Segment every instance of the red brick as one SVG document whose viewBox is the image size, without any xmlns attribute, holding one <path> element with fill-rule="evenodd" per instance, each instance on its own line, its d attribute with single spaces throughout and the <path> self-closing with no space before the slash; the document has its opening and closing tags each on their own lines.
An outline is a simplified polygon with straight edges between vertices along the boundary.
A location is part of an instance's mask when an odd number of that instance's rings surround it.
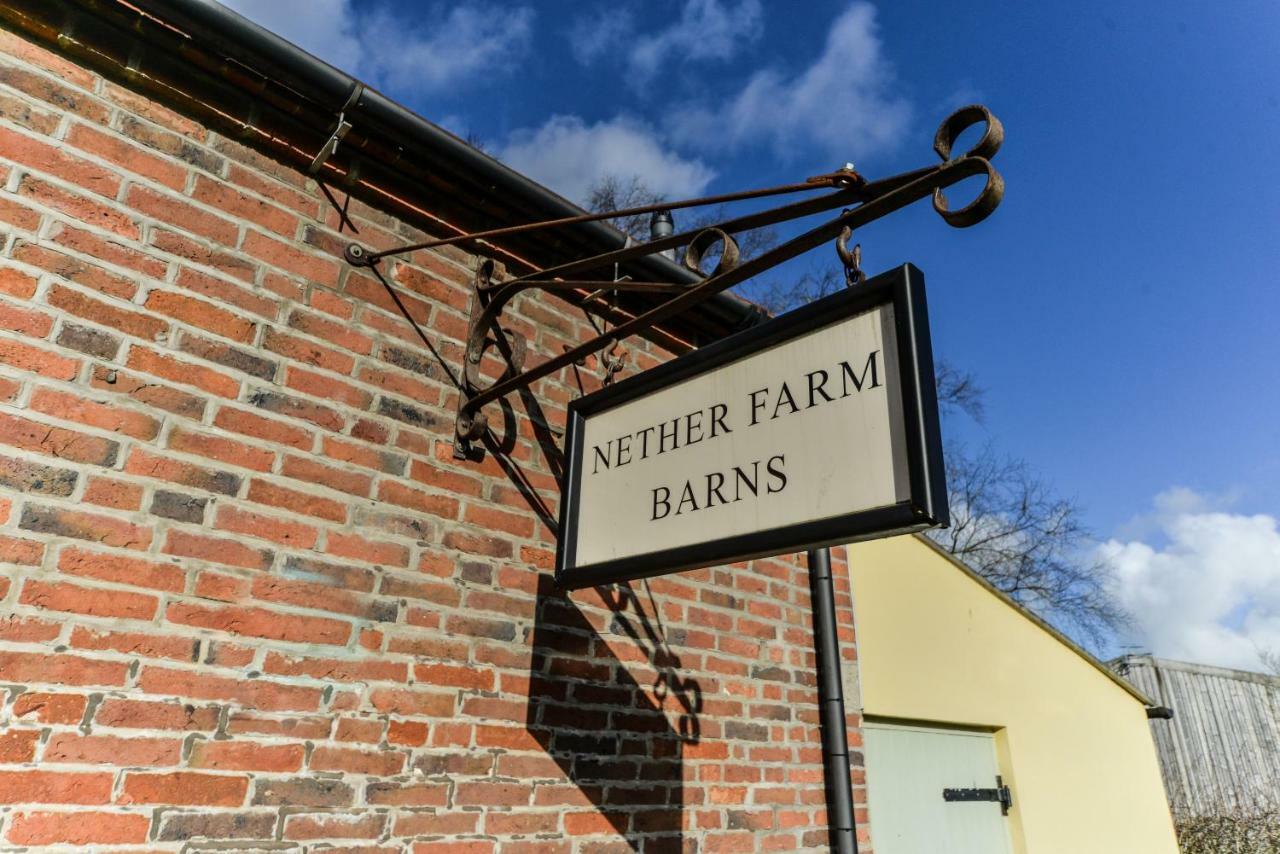
<svg viewBox="0 0 1280 854">
<path fill-rule="evenodd" d="M 87 698 L 81 695 L 38 692 L 24 692 L 14 702 L 12 712 L 14 719 L 27 719 L 41 723 L 70 725 L 80 723 L 87 705 Z"/>
<path fill-rule="evenodd" d="M 37 729 L 12 729 L 0 734 L 0 763 L 7 764 L 29 763 L 34 760 L 36 745 L 41 737 L 41 731 Z"/>
<path fill-rule="evenodd" d="M 67 583 L 46 582 L 33 578 L 27 580 L 23 586 L 19 600 L 21 604 L 52 610 L 83 614 L 91 616 L 145 620 L 154 617 L 159 601 L 155 596 L 109 589 L 84 587 Z"/>
<path fill-rule="evenodd" d="M 309 549 L 315 546 L 318 540 L 318 531 L 313 527 L 297 522 L 288 521 L 280 517 L 245 511 L 229 506 L 221 506 L 217 512 L 215 525 L 219 530 L 232 532 L 268 540 L 290 548 L 301 549 Z"/>
<path fill-rule="evenodd" d="M 292 237 L 298 221 L 296 216 L 269 203 L 240 192 L 220 179 L 216 180 L 204 175 L 198 175 L 192 195 L 194 199 L 232 214 L 235 219 L 243 219 L 286 237 Z"/>
<path fill-rule="evenodd" d="M 145 441 L 153 440 L 159 433 L 160 423 L 157 419 L 145 414 L 117 406 L 86 399 L 74 394 L 43 388 L 38 390 L 32 395 L 29 405 L 31 409 L 54 417 L 77 422 L 111 432 L 121 433 Z"/>
<path fill-rule="evenodd" d="M 264 481 L 255 479 L 251 482 L 247 500 L 288 510 L 298 513 L 341 523 L 346 521 L 347 513 L 347 505 L 343 502 L 293 490 Z"/>
<path fill-rule="evenodd" d="M 200 559 L 214 563 L 251 569 L 265 569 L 269 567 L 274 557 L 270 550 L 253 548 L 232 539 L 211 537 L 174 530 L 170 530 L 162 550 L 166 554 Z"/>
<path fill-rule="evenodd" d="M 405 567 L 409 566 L 409 549 L 390 542 L 371 540 L 355 534 L 350 534 L 334 531 L 328 531 L 325 549 L 326 553 L 350 558 L 372 564 L 386 564 L 394 566 Z"/>
<path fill-rule="evenodd" d="M 274 327 L 269 327 L 265 330 L 262 340 L 262 347 L 266 350 L 286 357 L 291 360 L 315 366 L 341 374 L 349 374 L 353 370 L 355 362 L 354 357 L 328 347 L 288 333 Z"/>
<path fill-rule="evenodd" d="M 372 394 L 350 383 L 290 365 L 286 375 L 285 385 L 290 388 L 323 399 L 338 402 L 359 410 L 367 409 L 373 398 Z"/>
<path fill-rule="evenodd" d="M 174 772 L 170 773 L 125 773 L 119 802 L 123 804 L 181 804 L 231 807 L 243 804 L 248 787 L 249 777 L 219 775 L 191 772 Z"/>
<path fill-rule="evenodd" d="M 302 744 L 287 744 L 283 745 L 241 741 L 198 741 L 193 745 L 189 761 L 190 767 L 215 770 L 234 771 L 255 771 L 277 773 L 301 770 L 305 752 Z"/>
<path fill-rule="evenodd" d="M 143 491 L 141 486 L 114 479 L 102 477 L 90 477 L 83 496 L 84 502 L 121 510 L 140 510 Z"/>
<path fill-rule="evenodd" d="M 76 123 L 71 128 L 66 137 L 68 144 L 106 160 L 127 172 L 135 173 L 180 191 L 184 188 L 187 170 L 182 165 L 153 155 L 126 139 L 112 135 L 86 124 Z"/>
<path fill-rule="evenodd" d="M 28 299 L 34 295 L 38 283 L 38 279 L 23 272 L 12 268 L 2 268 L 0 272 L 0 293 L 24 299 Z"/>
<path fill-rule="evenodd" d="M 310 218 L 315 218 L 318 208 L 317 197 L 297 191 L 280 182 L 253 170 L 247 169 L 237 164 L 232 164 L 229 173 L 229 181 L 295 210 Z"/>
<path fill-rule="evenodd" d="M 113 465 L 117 457 L 118 443 L 67 429 L 55 427 L 0 412 L 0 443 L 70 461 L 106 466 Z"/>
<path fill-rule="evenodd" d="M 308 767 L 313 771 L 339 771 L 348 773 L 381 776 L 394 776 L 403 770 L 406 760 L 405 754 L 391 751 L 363 751 L 358 749 L 326 746 L 317 746 L 309 759 Z"/>
<path fill-rule="evenodd" d="M 135 278 L 119 275 L 89 262 L 54 250 L 46 246 L 28 243 L 20 243 L 15 247 L 14 256 L 16 260 L 39 267 L 63 279 L 77 283 L 88 289 L 129 301 L 137 291 L 137 283 Z M 4 274 L 0 272 L 0 290 L 4 290 L 3 281 Z"/>
<path fill-rule="evenodd" d="M 375 688 L 370 691 L 370 704 L 381 713 L 413 717 L 449 718 L 453 716 L 455 707 L 455 697 L 453 693 L 415 691 L 410 689 L 386 688 Z"/>
<path fill-rule="evenodd" d="M 493 691 L 495 686 L 494 673 L 490 670 L 463 665 L 434 664 L 416 664 L 414 670 L 415 680 L 421 684 L 431 686 L 447 686 L 470 690 Z"/>
<path fill-rule="evenodd" d="M 100 764 L 122 766 L 156 766 L 177 765 L 180 759 L 182 741 L 176 738 L 126 738 L 104 735 L 90 735 L 62 732 L 51 735 L 43 755 L 43 761 L 53 763 Z"/>
<path fill-rule="evenodd" d="M 285 444 L 304 451 L 308 450 L 314 445 L 314 434 L 283 421 L 267 418 L 249 411 L 222 406 L 214 419 L 214 425 L 223 429 L 270 442 Z"/>
<path fill-rule="evenodd" d="M 346 643 L 351 633 L 351 624 L 343 621 L 320 617 L 303 617 L 260 608 L 224 606 L 213 607 L 184 603 L 173 603 L 168 606 L 165 617 L 169 622 L 228 632 L 241 635 L 293 642 L 341 645 Z"/>
<path fill-rule="evenodd" d="M 169 329 L 168 321 L 139 312 L 123 309 L 93 298 L 71 288 L 55 283 L 50 289 L 47 300 L 50 305 L 89 321 L 116 329 L 128 335 L 148 341 L 156 340 Z"/>
<path fill-rule="evenodd" d="M 332 288 L 336 288 L 339 266 L 335 260 L 320 257 L 301 251 L 293 245 L 268 237 L 260 232 L 249 230 L 243 244 L 243 251 L 275 267 Z M 0 151 L 4 142 L 0 139 Z"/>
<path fill-rule="evenodd" d="M 320 814 L 296 814 L 288 816 L 285 820 L 283 838 L 287 840 L 375 839 L 380 838 L 388 819 L 385 814 L 369 813 L 360 815 Z M 334 850 L 326 847 L 328 851 Z"/>
<path fill-rule="evenodd" d="M 250 581 L 246 578 L 209 571 L 201 571 L 197 577 L 194 593 L 198 598 L 234 603 L 241 601 L 249 596 L 251 585 Z"/>
<path fill-rule="evenodd" d="M 140 346 L 132 346 L 126 364 L 130 368 L 187 385 L 193 385 L 213 394 L 227 398 L 234 398 L 238 396 L 240 384 L 239 380 L 220 372 Z"/>
<path fill-rule="evenodd" d="M 8 652 L 0 651 L 0 680 L 12 683 L 120 686 L 124 684 L 128 668 L 127 662 L 100 661 L 63 654 Z"/>
<path fill-rule="evenodd" d="M 377 681 L 406 682 L 408 677 L 408 664 L 404 662 L 386 661 L 375 658 L 344 659 L 290 656 L 270 650 L 266 656 L 263 666 L 264 672 L 282 676 L 306 676 L 318 679 L 348 681 Z"/>
<path fill-rule="evenodd" d="M 405 721 L 391 720 L 388 726 L 387 739 L 389 743 L 414 747 L 425 745 L 429 732 L 429 727 L 427 723 L 419 721 Z"/>
<path fill-rule="evenodd" d="M 0 302 L 0 329 L 15 332 L 27 337 L 44 338 L 49 334 L 53 324 L 53 318 L 44 312 Z"/>
<path fill-rule="evenodd" d="M 150 310 L 229 339 L 244 343 L 253 340 L 256 328 L 254 323 L 241 317 L 237 314 L 219 307 L 212 303 L 169 291 L 153 290 L 148 294 L 145 307 Z"/>
<path fill-rule="evenodd" d="M 104 366 L 95 366 L 90 382 L 93 388 L 123 395 L 139 403 L 194 420 L 202 419 L 207 399 L 155 382 L 149 378 L 138 376 Z"/>
<path fill-rule="evenodd" d="M 111 698 L 106 698 L 97 709 L 93 722 L 99 726 L 134 729 L 185 731 L 212 731 L 218 726 L 219 708 L 211 706 L 197 707 L 192 705 L 168 702 Z"/>
<path fill-rule="evenodd" d="M 144 814 L 112 812 L 78 812 L 18 813 L 13 816 L 6 837 L 10 843 L 21 845 L 111 845 L 141 843 L 146 842 L 150 825 L 150 817 Z"/>
<path fill-rule="evenodd" d="M 0 126 L 0 150 L 5 158 L 41 171 L 90 190 L 106 198 L 114 198 L 120 186 L 120 178 L 112 171 L 69 153 L 63 148 Z"/>
<path fill-rule="evenodd" d="M 279 301 L 272 297 L 254 292 L 204 273 L 183 266 L 179 272 L 177 282 L 179 286 L 218 302 L 233 305 L 269 320 L 275 319 L 279 310 Z M 253 279 L 253 268 L 251 262 L 210 254 L 202 259 L 192 259 L 238 276 L 242 272 L 249 281 Z"/>
<path fill-rule="evenodd" d="M 403 473 L 406 461 L 403 455 L 372 449 L 360 443 L 350 442 L 333 437 L 323 436 L 322 455 L 329 459 L 337 460 L 381 472 L 398 475 Z"/>
<path fill-rule="evenodd" d="M 203 128 L 195 122 L 158 104 L 154 100 L 105 80 L 102 89 L 103 95 L 111 101 L 122 106 L 129 112 L 145 118 L 178 133 L 193 136 L 204 133 Z"/>
<path fill-rule="evenodd" d="M 70 641 L 72 647 L 85 650 L 110 651 L 148 658 L 162 658 L 186 662 L 192 660 L 198 648 L 198 640 L 173 635 L 169 633 L 153 634 L 142 632 L 126 632 L 90 629 L 83 626 L 77 626 L 73 629 Z"/>
<path fill-rule="evenodd" d="M 10 614 L 9 616 L 0 618 L 0 640 L 18 643 L 46 642 L 56 638 L 61 632 L 61 621 L 56 622 L 30 617 L 22 617 Z"/>
<path fill-rule="evenodd" d="M 231 473 L 198 466 L 153 453 L 135 446 L 126 463 L 125 471 L 129 473 L 192 487 L 200 490 L 234 496 L 240 489 L 241 478 Z"/>
<path fill-rule="evenodd" d="M 43 557 L 45 547 L 43 543 L 31 540 L 0 535 L 0 563 L 34 566 L 39 564 Z"/>
<path fill-rule="evenodd" d="M 227 246 L 236 246 L 239 230 L 236 223 L 183 200 L 179 197 L 134 184 L 129 189 L 124 202 L 132 208 L 165 224 L 177 227 Z"/>
<path fill-rule="evenodd" d="M 294 456 L 285 456 L 281 471 L 284 476 L 324 486 L 361 497 L 368 496 L 372 488 L 373 478 L 369 475 L 330 467 L 306 458 Z"/>
<path fill-rule="evenodd" d="M 61 222 L 54 224 L 48 235 L 53 241 L 61 246 L 99 261 L 134 270 L 154 279 L 162 279 L 168 267 L 167 262 L 134 248 L 124 245 L 117 240 L 107 238 Z"/>
<path fill-rule="evenodd" d="M 372 339 L 368 336 L 353 330 L 351 324 L 343 323 L 321 315 L 296 310 L 289 316 L 289 325 L 293 328 L 315 337 L 323 339 L 344 349 L 367 356 L 372 350 Z"/>
<path fill-rule="evenodd" d="M 139 240 L 140 230 L 137 221 L 121 211 L 81 194 L 72 192 L 31 175 L 25 175 L 19 185 L 18 193 L 39 204 L 60 211 L 78 223 L 90 225 L 131 240 Z"/>
<path fill-rule="evenodd" d="M 456 498 L 443 494 L 427 493 L 390 480 L 383 480 L 379 486 L 378 499 L 425 513 L 443 519 L 457 519 L 459 510 L 459 503 Z"/>
<path fill-rule="evenodd" d="M 149 244 L 161 252 L 170 254 L 190 263 L 207 267 L 247 283 L 252 283 L 260 266 L 253 260 L 239 255 L 233 250 L 207 240 L 153 225 L 149 231 Z M 193 284 L 191 277 L 224 284 L 219 280 L 184 266 L 180 268 L 179 285 L 188 288 Z M 213 297 L 212 289 L 201 288 L 201 282 L 195 282 L 191 290 Z M 186 272 L 188 281 L 184 282 L 182 272 Z M 230 289 L 236 286 L 225 284 Z M 249 293 L 241 289 L 241 293 Z"/>
<path fill-rule="evenodd" d="M 531 515 L 521 514 L 470 504 L 468 504 L 463 520 L 483 529 L 503 531 L 522 538 L 532 538 L 535 528 L 535 520 Z"/>
<path fill-rule="evenodd" d="M 109 803 L 114 772 L 66 772 L 39 770 L 10 771 L 0 771 L 0 803 L 16 804 L 49 803 L 94 805 Z"/>
<path fill-rule="evenodd" d="M 6 364 L 11 370 L 28 371 L 58 380 L 71 380 L 76 376 L 81 363 L 79 359 L 64 357 L 54 352 L 30 345 L 16 340 L 0 339 L 0 364 Z"/>
<path fill-rule="evenodd" d="M 28 504 L 24 508 L 19 527 L 31 531 L 88 540 L 115 547 L 145 550 L 150 546 L 153 532 L 149 529 L 109 516 L 46 506 Z"/>
<path fill-rule="evenodd" d="M 262 472 L 269 471 L 274 464 L 275 452 L 233 440 L 211 435 L 198 433 L 181 428 L 174 428 L 169 434 L 168 445 L 170 449 L 193 454 L 233 465 L 251 469 Z"/>
</svg>

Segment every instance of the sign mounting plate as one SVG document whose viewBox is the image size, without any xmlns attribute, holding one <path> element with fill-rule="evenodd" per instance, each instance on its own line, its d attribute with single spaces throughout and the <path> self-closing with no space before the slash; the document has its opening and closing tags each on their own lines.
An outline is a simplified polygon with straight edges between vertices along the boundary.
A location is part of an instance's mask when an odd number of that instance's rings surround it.
<svg viewBox="0 0 1280 854">
<path fill-rule="evenodd" d="M 571 403 L 567 417 L 565 489 L 561 507 L 556 579 L 564 587 L 590 586 L 926 529 L 949 523 L 923 276 L 914 266 L 905 265 Z"/>
</svg>

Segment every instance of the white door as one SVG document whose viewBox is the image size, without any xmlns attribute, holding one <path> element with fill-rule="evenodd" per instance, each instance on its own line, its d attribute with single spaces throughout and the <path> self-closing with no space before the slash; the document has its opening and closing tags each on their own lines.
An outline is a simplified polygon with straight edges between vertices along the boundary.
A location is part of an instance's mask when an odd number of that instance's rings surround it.
<svg viewBox="0 0 1280 854">
<path fill-rule="evenodd" d="M 868 800 L 873 846 L 876 854 L 1010 854 L 1007 824 L 1000 802 L 981 800 L 944 800 L 944 789 L 996 789 L 998 772 L 993 735 L 981 732 L 866 723 L 864 729 Z"/>
</svg>

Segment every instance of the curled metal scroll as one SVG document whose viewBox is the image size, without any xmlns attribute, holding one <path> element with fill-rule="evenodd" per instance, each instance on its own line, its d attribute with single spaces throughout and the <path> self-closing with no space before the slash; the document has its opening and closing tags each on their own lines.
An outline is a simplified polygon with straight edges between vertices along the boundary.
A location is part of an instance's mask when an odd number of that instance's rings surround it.
<svg viewBox="0 0 1280 854">
<path fill-rule="evenodd" d="M 985 174 L 987 180 L 982 190 L 972 202 L 957 210 L 951 210 L 941 188 L 934 189 L 933 208 L 952 227 L 969 227 L 986 219 L 1000 203 L 1004 194 L 1004 180 L 988 161 L 998 152 L 1004 137 L 1003 125 L 985 106 L 971 105 L 960 109 L 943 121 L 935 135 L 934 148 L 945 164 L 953 162 L 952 149 L 959 136 L 967 129 L 979 123 L 985 123 L 985 132 L 976 144 L 958 160 L 970 165 L 974 174 Z"/>
<path fill-rule="evenodd" d="M 857 259 L 847 245 L 855 229 L 929 196 L 937 213 L 952 227 L 970 227 L 986 219 L 1002 201 L 1005 182 L 991 164 L 1005 137 L 1002 124 L 986 107 L 971 104 L 956 111 L 941 123 L 932 145 L 942 163 L 870 182 L 849 166 L 790 185 L 564 218 L 457 235 L 374 252 L 354 244 L 346 252 L 352 265 L 374 267 L 387 256 L 458 243 L 483 248 L 487 239 L 617 217 L 819 190 L 830 192 L 724 220 L 713 226 L 672 235 L 508 278 L 486 261 L 477 269 L 457 418 L 457 447 L 463 449 L 485 432 L 483 406 L 601 350 L 607 350 L 631 335 L 654 332 L 656 325 L 744 281 L 834 239 L 848 270 L 857 270 Z M 520 333 L 501 327 L 500 316 L 507 302 L 526 289 L 536 289 L 565 293 L 589 311 L 599 313 L 615 311 L 601 294 L 621 291 L 644 292 L 671 297 L 636 315 L 617 314 L 613 327 L 527 369 L 524 364 L 527 345 Z M 682 266 L 701 275 L 700 264 L 718 244 L 721 254 L 713 271 L 694 284 L 600 279 L 600 272 L 641 257 L 684 247 Z M 839 216 L 745 261 L 733 235 L 830 210 L 841 210 Z M 986 180 L 979 194 L 966 205 L 952 210 L 943 189 L 980 174 Z M 480 368 L 489 347 L 495 347 L 507 360 L 508 368 L 496 381 L 486 384 Z M 960 135 L 980 124 L 985 126 L 980 140 L 961 155 L 953 152 Z"/>
</svg>

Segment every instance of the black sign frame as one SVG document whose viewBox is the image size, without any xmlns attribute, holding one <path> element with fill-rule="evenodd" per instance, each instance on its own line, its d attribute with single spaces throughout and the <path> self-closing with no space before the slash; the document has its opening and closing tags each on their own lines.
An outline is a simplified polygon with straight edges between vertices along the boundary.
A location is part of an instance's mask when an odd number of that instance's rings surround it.
<svg viewBox="0 0 1280 854">
<path fill-rule="evenodd" d="M 909 263 L 828 296 L 570 403 L 567 420 L 564 475 L 555 570 L 556 586 L 570 589 L 612 583 L 947 526 L 950 521 L 923 273 Z M 893 304 L 904 415 L 904 437 L 908 468 L 909 498 L 896 504 L 761 531 L 581 566 L 574 566 L 583 455 L 583 429 L 587 418 L 768 348 L 887 304 Z"/>
</svg>

